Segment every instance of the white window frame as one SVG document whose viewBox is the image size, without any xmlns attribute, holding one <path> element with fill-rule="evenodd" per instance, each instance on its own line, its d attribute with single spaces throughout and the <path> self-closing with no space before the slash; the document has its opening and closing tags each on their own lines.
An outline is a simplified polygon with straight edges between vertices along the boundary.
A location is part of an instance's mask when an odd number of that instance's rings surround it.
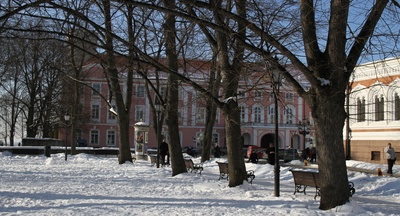
<svg viewBox="0 0 400 216">
<path fill-rule="evenodd" d="M 92 145 L 99 145 L 99 143 L 100 131 L 97 129 L 93 129 L 91 130 L 90 131 L 90 139 L 89 143 Z M 95 142 L 94 140 L 95 137 Z"/>
<path fill-rule="evenodd" d="M 257 106 L 253 106 L 253 120 L 251 120 L 255 123 L 263 123 L 262 108 L 260 106 L 256 105 Z"/>
<path fill-rule="evenodd" d="M 138 85 L 136 88 L 136 97 L 141 98 L 145 97 L 146 93 L 145 95 L 145 86 L 143 85 Z"/>
<path fill-rule="evenodd" d="M 100 104 L 91 104 L 91 110 L 90 117 L 91 115 L 91 120 L 99 121 L 100 119 Z"/>
<path fill-rule="evenodd" d="M 101 83 L 92 83 L 92 89 L 93 87 L 92 91 L 92 95 L 96 95 L 101 94 Z"/>
<path fill-rule="evenodd" d="M 114 130 L 107 130 L 107 132 L 106 145 L 109 146 L 115 147 L 116 145 L 116 131 Z"/>
<path fill-rule="evenodd" d="M 199 107 L 198 109 L 197 107 L 196 118 L 196 123 L 204 124 L 205 123 L 206 113 L 206 109 L 203 107 Z"/>
<path fill-rule="evenodd" d="M 136 105 L 135 108 L 135 121 L 140 121 L 145 122 L 146 118 L 145 120 L 145 106 L 143 105 Z"/>
</svg>

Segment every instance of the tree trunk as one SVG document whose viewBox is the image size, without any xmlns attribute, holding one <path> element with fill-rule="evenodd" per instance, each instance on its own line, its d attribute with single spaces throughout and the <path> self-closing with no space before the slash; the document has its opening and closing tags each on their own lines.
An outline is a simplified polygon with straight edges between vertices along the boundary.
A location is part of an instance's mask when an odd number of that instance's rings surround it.
<svg viewBox="0 0 400 216">
<path fill-rule="evenodd" d="M 321 192 L 320 209 L 325 210 L 344 204 L 349 201 L 349 192 L 348 179 L 345 158 L 343 143 L 343 136 L 342 132 L 346 115 L 344 108 L 344 93 L 339 93 L 337 94 L 333 94 L 329 97 L 323 96 L 319 96 L 314 103 L 312 111 L 315 123 L 316 133 L 316 139 L 318 140 L 317 151 L 319 154 L 318 163 L 321 182 Z M 332 133 L 332 131 L 338 131 L 338 133 Z"/>
<path fill-rule="evenodd" d="M 233 100 L 229 100 L 229 102 L 225 106 L 224 110 L 224 114 L 226 129 L 227 148 L 227 152 L 229 167 L 229 186 L 234 187 L 243 184 L 243 181 L 247 179 L 246 174 L 246 170 L 242 150 L 243 149 L 241 141 L 240 115 L 240 114 L 237 102 Z"/>
<path fill-rule="evenodd" d="M 206 122 L 204 136 L 204 141 L 201 159 L 201 162 L 204 162 L 210 159 L 210 155 L 211 149 L 213 146 L 213 130 L 215 122 L 216 114 L 216 106 L 213 102 L 208 99 L 207 101 L 206 114 Z"/>
<path fill-rule="evenodd" d="M 182 153 L 180 142 L 179 132 L 178 117 L 178 87 L 179 85 L 177 76 L 173 74 L 170 74 L 168 80 L 166 111 L 167 111 L 167 119 L 166 119 L 168 127 L 169 139 L 168 146 L 169 144 L 169 151 L 171 158 L 172 176 L 187 172 Z M 164 30 L 165 42 L 166 50 L 166 54 L 168 61 L 168 68 L 174 71 L 178 71 L 179 68 L 178 63 L 175 37 L 176 39 L 175 16 L 172 14 L 167 13 L 165 16 L 165 22 L 163 26 Z M 175 8 L 175 1 L 168 0 L 164 0 L 163 3 L 166 8 Z"/>
<path fill-rule="evenodd" d="M 221 71 L 223 94 L 225 102 L 223 109 L 225 121 L 228 156 L 229 170 L 230 175 L 229 182 L 229 186 L 234 187 L 243 184 L 243 182 L 246 178 L 246 170 L 243 157 L 241 139 L 240 114 L 237 102 L 232 98 L 236 98 L 239 82 L 239 81 L 243 66 L 244 45 L 242 40 L 236 40 L 232 48 L 228 44 L 228 42 L 230 37 L 225 32 L 217 31 L 216 36 L 218 51 L 218 67 Z M 238 3 L 237 11 L 240 16 L 245 17 L 246 2 L 245 0 L 241 0 L 236 2 Z M 215 10 L 214 14 L 217 25 L 225 26 L 224 17 Z M 246 27 L 241 21 L 238 25 L 239 30 L 238 35 L 245 36 Z M 212 1 L 216 8 L 221 8 L 222 1 Z M 230 59 L 230 55 L 231 51 L 228 49 L 232 49 L 234 53 L 233 59 Z M 233 62 L 231 66 L 230 62 Z"/>
<path fill-rule="evenodd" d="M 204 162 L 210 159 L 211 147 L 212 149 L 214 145 L 213 134 L 213 130 L 215 123 L 217 110 L 217 106 L 212 99 L 213 98 L 207 97 L 206 102 L 206 118 L 205 133 L 204 135 L 205 139 L 201 158 L 201 162 Z M 212 94 L 215 98 L 217 98 L 219 93 L 220 85 L 221 80 L 220 71 L 216 69 L 216 60 L 214 57 L 212 63 L 212 68 L 210 72 L 209 85 L 209 89 Z M 214 51 L 214 56 L 216 56 L 218 52 Z"/>
<path fill-rule="evenodd" d="M 103 0 L 104 9 L 105 27 L 106 28 L 105 41 L 105 46 L 107 58 L 107 67 L 106 71 L 107 75 L 107 80 L 109 78 L 110 88 L 115 97 L 116 104 L 118 116 L 117 117 L 119 129 L 119 157 L 118 155 L 119 164 L 122 164 L 128 161 L 132 163 L 132 156 L 130 151 L 129 136 L 129 109 L 126 109 L 124 102 L 123 96 L 123 92 L 120 85 L 118 77 L 118 71 L 116 68 L 116 64 L 113 46 L 112 35 L 112 24 L 110 10 L 110 0 Z"/>
</svg>

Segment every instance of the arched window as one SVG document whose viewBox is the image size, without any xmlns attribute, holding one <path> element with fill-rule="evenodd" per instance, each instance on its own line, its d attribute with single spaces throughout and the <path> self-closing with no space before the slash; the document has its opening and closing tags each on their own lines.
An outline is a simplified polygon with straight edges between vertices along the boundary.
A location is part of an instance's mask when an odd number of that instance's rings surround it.
<svg viewBox="0 0 400 216">
<path fill-rule="evenodd" d="M 244 122 L 248 122 L 248 118 L 247 116 L 248 114 L 246 105 L 243 104 L 239 106 L 240 112 L 240 121 L 244 123 Z"/>
<path fill-rule="evenodd" d="M 293 110 L 295 110 L 291 107 L 286 107 L 284 110 L 285 114 L 284 112 L 286 120 L 286 124 L 291 124 L 295 123 L 293 121 Z"/>
<path fill-rule="evenodd" d="M 400 120 L 400 98 L 398 93 L 395 93 L 394 100 L 394 120 Z"/>
<path fill-rule="evenodd" d="M 269 123 L 275 123 L 275 107 L 272 105 L 268 107 L 268 113 Z"/>
<path fill-rule="evenodd" d="M 384 98 L 382 94 L 380 97 L 377 94 L 375 97 L 375 104 L 374 102 L 375 110 L 375 121 L 383 121 L 384 119 Z"/>
<path fill-rule="evenodd" d="M 261 123 L 262 121 L 262 115 L 261 108 L 258 106 L 256 106 L 253 108 L 254 118 L 253 122 L 257 123 Z"/>
<path fill-rule="evenodd" d="M 365 102 L 365 97 L 360 98 L 362 99 L 358 98 L 357 99 L 357 122 L 364 122 L 365 120 L 366 111 Z"/>
</svg>

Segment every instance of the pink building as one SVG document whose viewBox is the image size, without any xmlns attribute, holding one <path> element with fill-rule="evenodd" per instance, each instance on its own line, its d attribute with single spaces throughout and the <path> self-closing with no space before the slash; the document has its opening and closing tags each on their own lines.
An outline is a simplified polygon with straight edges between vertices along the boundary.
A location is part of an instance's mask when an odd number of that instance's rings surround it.
<svg viewBox="0 0 400 216">
<path fill-rule="evenodd" d="M 265 147 L 274 140 L 275 128 L 274 116 L 276 113 L 273 93 L 270 80 L 262 78 L 265 74 L 261 69 L 257 72 L 251 72 L 242 82 L 237 98 L 241 112 L 242 134 L 244 144 Z M 116 118 L 109 110 L 109 106 L 103 98 L 109 98 L 108 84 L 103 72 L 103 68 L 98 62 L 90 62 L 84 67 L 85 82 L 93 88 L 85 87 L 82 91 L 82 102 L 84 109 L 84 113 L 88 113 L 90 117 L 79 130 L 78 137 L 86 140 L 88 145 L 92 147 L 118 147 L 118 138 Z M 279 144 L 280 148 L 302 149 L 310 146 L 315 145 L 313 128 L 304 126 L 299 129 L 299 121 L 313 123 L 309 108 L 288 84 L 284 82 L 280 87 L 279 98 L 278 122 L 279 128 Z M 202 149 L 202 140 L 206 118 L 206 110 L 203 98 L 190 86 L 183 83 L 179 87 L 179 111 L 180 139 L 182 147 L 189 146 Z M 148 138 L 149 148 L 156 148 L 156 135 L 152 126 L 151 111 L 145 88 L 145 81 L 139 74 L 135 74 L 134 81 L 134 91 L 132 97 L 132 102 L 130 122 L 131 126 L 131 147 L 134 148 L 134 124 L 138 122 L 144 122 L 151 126 Z M 191 73 L 190 78 L 198 83 L 206 82 L 210 63 L 202 61 L 191 61 L 190 64 L 184 66 L 186 73 Z M 226 146 L 224 118 L 222 113 L 218 109 L 216 123 L 214 127 L 213 140 L 222 147 Z M 162 133 L 167 137 L 168 128 L 164 125 Z M 304 129 L 309 133 L 304 137 L 301 133 Z M 119 70 L 124 73 L 123 63 L 121 63 Z M 161 93 L 165 92 L 165 87 L 161 89 Z M 167 77 L 162 77 L 165 82 Z M 151 92 L 151 97 L 155 94 Z"/>
</svg>

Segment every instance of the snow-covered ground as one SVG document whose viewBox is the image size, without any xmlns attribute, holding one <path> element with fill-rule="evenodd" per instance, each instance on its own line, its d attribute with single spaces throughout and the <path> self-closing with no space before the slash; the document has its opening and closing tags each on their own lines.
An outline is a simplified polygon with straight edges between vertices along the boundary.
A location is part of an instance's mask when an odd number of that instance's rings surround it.
<svg viewBox="0 0 400 216">
<path fill-rule="evenodd" d="M 309 189 L 307 195 L 301 194 L 293 195 L 294 189 L 293 179 L 288 167 L 281 167 L 280 178 L 280 197 L 274 197 L 274 175 L 273 166 L 266 164 L 256 164 L 246 163 L 247 169 L 255 171 L 256 177 L 252 185 L 247 183 L 237 187 L 229 188 L 226 180 L 218 180 L 219 173 L 215 158 L 205 163 L 202 175 L 191 173 L 185 173 L 171 178 L 171 167 L 158 168 L 150 167 L 150 162 L 144 161 L 119 165 L 116 158 L 98 157 L 92 155 L 82 154 L 71 156 L 65 162 L 63 154 L 54 154 L 49 158 L 42 156 L 12 156 L 4 151 L 0 156 L 0 215 L 158 215 L 313 215 L 400 215 L 400 178 L 353 172 L 349 172 L 349 179 L 355 183 L 356 192 L 349 204 L 327 211 L 322 211 L 318 209 L 320 199 L 314 200 L 314 189 Z M 348 166 L 364 168 L 375 170 L 380 167 L 386 172 L 386 164 L 372 164 L 354 161 L 347 161 Z M 400 165 L 395 165 L 394 170 L 397 174 L 400 169 Z M 195 162 L 200 159 L 196 157 Z"/>
</svg>

